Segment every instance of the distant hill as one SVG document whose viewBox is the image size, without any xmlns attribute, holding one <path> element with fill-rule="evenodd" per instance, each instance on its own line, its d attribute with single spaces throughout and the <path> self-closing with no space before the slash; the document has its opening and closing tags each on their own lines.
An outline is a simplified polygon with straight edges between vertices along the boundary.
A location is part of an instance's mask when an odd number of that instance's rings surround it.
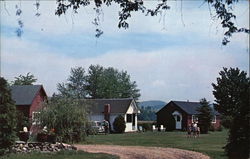
<svg viewBox="0 0 250 159">
<path fill-rule="evenodd" d="M 149 101 L 145 101 L 141 102 L 138 104 L 140 108 L 140 114 L 138 116 L 138 120 L 143 121 L 156 121 L 156 115 L 155 113 L 164 106 L 166 105 L 166 103 L 162 101 L 156 100 L 151 100 Z"/>
<path fill-rule="evenodd" d="M 138 104 L 140 108 L 142 107 L 147 108 L 145 107 L 150 107 L 154 110 L 157 111 L 162 108 L 162 107 L 166 105 L 166 102 L 158 100 L 151 100 L 149 101 L 143 101 Z"/>
</svg>

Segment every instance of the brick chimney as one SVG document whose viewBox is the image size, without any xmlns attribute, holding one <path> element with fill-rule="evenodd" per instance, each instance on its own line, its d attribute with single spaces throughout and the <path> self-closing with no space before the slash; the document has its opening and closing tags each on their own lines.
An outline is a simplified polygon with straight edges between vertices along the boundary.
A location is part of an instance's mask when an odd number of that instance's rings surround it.
<svg viewBox="0 0 250 159">
<path fill-rule="evenodd" d="M 104 119 L 108 121 L 110 120 L 110 104 L 105 104 L 104 107 Z"/>
</svg>

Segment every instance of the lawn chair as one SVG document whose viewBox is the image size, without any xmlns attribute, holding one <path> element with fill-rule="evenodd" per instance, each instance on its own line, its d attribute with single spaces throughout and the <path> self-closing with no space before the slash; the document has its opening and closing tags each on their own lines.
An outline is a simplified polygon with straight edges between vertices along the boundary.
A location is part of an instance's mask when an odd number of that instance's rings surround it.
<svg viewBox="0 0 250 159">
<path fill-rule="evenodd" d="M 139 132 L 143 132 L 143 127 L 141 126 L 138 127 Z"/>
<path fill-rule="evenodd" d="M 165 129 L 163 126 L 164 125 L 160 125 L 160 130 L 161 132 L 166 130 Z"/>
<path fill-rule="evenodd" d="M 153 131 L 157 131 L 157 129 L 155 125 L 152 125 L 152 129 Z"/>
</svg>

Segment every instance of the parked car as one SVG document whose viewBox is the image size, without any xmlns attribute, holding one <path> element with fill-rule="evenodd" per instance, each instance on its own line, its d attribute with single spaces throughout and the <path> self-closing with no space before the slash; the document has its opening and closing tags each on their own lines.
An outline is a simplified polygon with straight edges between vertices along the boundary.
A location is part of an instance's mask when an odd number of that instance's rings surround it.
<svg viewBox="0 0 250 159">
<path fill-rule="evenodd" d="M 92 121 L 91 124 L 91 128 L 97 133 L 104 133 L 105 132 L 104 123 L 100 121 Z"/>
</svg>

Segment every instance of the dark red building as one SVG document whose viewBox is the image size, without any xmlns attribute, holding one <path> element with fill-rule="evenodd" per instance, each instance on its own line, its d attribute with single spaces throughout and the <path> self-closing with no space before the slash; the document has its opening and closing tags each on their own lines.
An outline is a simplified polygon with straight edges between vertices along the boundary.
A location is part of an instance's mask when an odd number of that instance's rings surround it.
<svg viewBox="0 0 250 159">
<path fill-rule="evenodd" d="M 18 111 L 22 112 L 24 116 L 28 118 L 31 122 L 30 131 L 35 131 L 36 127 L 37 129 L 37 124 L 34 119 L 34 116 L 38 113 L 42 106 L 43 101 L 47 101 L 47 96 L 45 91 L 42 85 L 13 85 L 15 86 L 11 86 L 11 92 L 12 98 L 15 102 L 16 107 Z"/>
<path fill-rule="evenodd" d="M 197 108 L 201 106 L 199 102 L 179 101 L 170 101 L 170 102 L 156 113 L 157 117 L 157 124 L 160 125 L 164 125 L 165 128 L 166 126 L 166 130 L 186 130 L 188 125 L 195 121 L 199 120 L 198 119 L 197 114 L 198 116 Z M 212 123 L 211 123 L 214 128 L 214 129 L 218 129 L 221 125 L 220 114 L 216 111 L 213 110 L 213 118 Z"/>
</svg>

